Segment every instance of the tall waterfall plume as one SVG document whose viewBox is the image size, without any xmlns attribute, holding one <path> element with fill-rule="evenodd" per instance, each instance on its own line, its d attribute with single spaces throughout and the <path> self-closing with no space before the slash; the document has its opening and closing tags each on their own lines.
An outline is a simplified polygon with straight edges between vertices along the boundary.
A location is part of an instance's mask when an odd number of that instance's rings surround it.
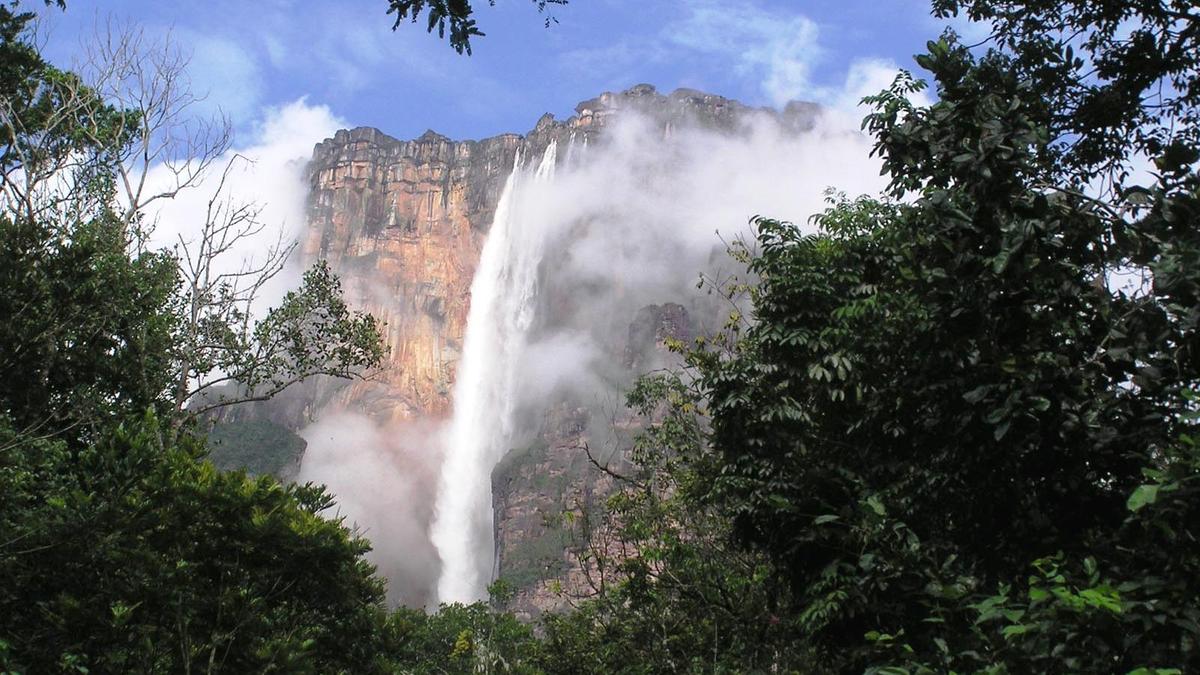
<svg viewBox="0 0 1200 675">
<path fill-rule="evenodd" d="M 537 223 L 529 217 L 528 186 L 552 179 L 556 162 L 556 144 L 551 142 L 533 174 L 522 170 L 520 152 L 507 180 L 471 286 L 471 302 L 453 396 L 453 415 L 443 440 L 445 449 L 431 536 L 443 564 L 436 591 L 440 602 L 471 602 L 485 598 L 492 572 L 494 554 L 491 473 L 506 451 L 513 434 L 518 368 L 534 317 L 538 286 L 538 270 L 544 242 Z"/>
</svg>

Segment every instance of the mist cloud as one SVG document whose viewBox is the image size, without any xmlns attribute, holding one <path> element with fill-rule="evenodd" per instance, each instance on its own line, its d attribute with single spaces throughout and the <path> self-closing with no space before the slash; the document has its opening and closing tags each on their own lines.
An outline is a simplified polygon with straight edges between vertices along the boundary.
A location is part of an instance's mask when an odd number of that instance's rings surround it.
<svg viewBox="0 0 1200 675">
<path fill-rule="evenodd" d="M 560 329 L 576 345 L 585 334 L 594 342 L 618 350 L 635 311 L 644 304 L 700 300 L 696 285 L 700 274 L 718 277 L 736 267 L 724 255 L 725 243 L 749 232 L 748 218 L 758 215 L 805 224 L 809 216 L 824 208 L 824 190 L 832 186 L 852 194 L 876 192 L 882 185 L 878 161 L 868 158 L 871 142 L 836 113 L 820 118 L 812 132 L 796 135 L 767 114 L 752 115 L 735 134 L 692 127 L 676 128 L 666 135 L 657 125 L 634 116 L 623 117 L 607 133 L 607 140 L 575 155 L 580 161 L 560 169 L 553 182 L 529 188 L 542 191 L 531 200 L 541 205 L 534 217 L 542 221 L 529 230 L 547 238 L 543 285 L 552 296 L 542 328 L 546 342 Z M 588 377 L 574 374 L 556 376 L 569 381 L 589 381 Z M 554 359 L 569 368 L 584 361 Z"/>
<path fill-rule="evenodd" d="M 420 607 L 430 602 L 440 563 L 428 536 L 441 453 L 436 441 L 439 426 L 434 421 L 382 426 L 363 416 L 348 411 L 327 416 L 302 431 L 301 435 L 308 443 L 298 481 L 325 484 L 337 500 L 336 512 L 326 516 L 344 517 L 346 523 L 368 538 L 374 547 L 367 557 L 389 581 L 388 596 L 389 603 Z"/>
<path fill-rule="evenodd" d="M 153 202 L 147 209 L 147 216 L 154 225 L 150 240 L 152 246 L 179 250 L 180 246 L 194 246 L 204 226 L 208 202 L 216 193 L 224 166 L 233 163 L 224 197 L 234 204 L 255 204 L 260 210 L 257 218 L 266 226 L 258 235 L 241 240 L 215 264 L 218 271 L 232 272 L 262 261 L 272 244 L 296 242 L 305 231 L 307 190 L 305 168 L 315 144 L 346 125 L 325 106 L 312 105 L 301 99 L 284 105 L 265 109 L 248 143 L 238 144 L 216 160 L 199 184 L 182 191 L 172 199 Z M 264 287 L 254 308 L 259 316 L 269 307 L 277 304 L 285 292 L 298 285 L 301 272 L 299 260 L 293 260 L 286 270 Z M 175 177 L 167 166 L 156 165 L 147 173 L 147 191 L 151 194 L 174 186 Z"/>
<path fill-rule="evenodd" d="M 627 111 L 589 147 L 558 148 L 559 157 L 568 157 L 547 180 L 518 180 L 514 249 L 540 254 L 535 321 L 519 341 L 500 346 L 501 336 L 483 336 L 495 359 L 515 359 L 517 378 L 512 405 L 497 406 L 494 413 L 512 416 L 497 429 L 512 429 L 513 438 L 495 439 L 499 448 L 517 447 L 538 430 L 547 410 L 565 403 L 595 411 L 589 426 L 602 436 L 603 407 L 621 399 L 631 377 L 621 366 L 632 323 L 640 308 L 650 304 L 679 303 L 687 309 L 693 332 L 715 331 L 731 307 L 696 287 L 701 274 L 717 278 L 739 269 L 725 254 L 726 241 L 749 234 L 748 218 L 759 215 L 806 224 L 809 216 L 825 208 L 824 191 L 832 186 L 852 194 L 877 192 L 883 185 L 878 160 L 869 158 L 871 144 L 848 115 L 834 110 L 817 118 L 813 130 L 798 135 L 768 113 L 751 113 L 733 133 L 676 124 L 669 129 Z M 442 565 L 429 536 L 441 464 L 449 448 L 439 420 L 427 420 L 410 427 L 376 425 L 361 416 L 332 411 L 302 433 L 310 443 L 300 478 L 327 484 L 339 500 L 340 513 L 361 527 L 377 548 L 370 557 L 390 580 L 391 601 L 420 606 L 437 597 L 436 584 Z M 532 171 L 542 157 L 525 157 L 523 171 Z M 441 476 L 446 489 L 467 490 L 449 477 Z M 479 541 L 470 549 L 490 552 L 489 542 Z"/>
</svg>

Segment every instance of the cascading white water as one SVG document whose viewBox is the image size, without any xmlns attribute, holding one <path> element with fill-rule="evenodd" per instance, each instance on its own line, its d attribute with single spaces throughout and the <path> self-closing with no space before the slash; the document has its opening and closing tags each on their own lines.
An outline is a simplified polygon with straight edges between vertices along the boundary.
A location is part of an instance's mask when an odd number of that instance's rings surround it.
<svg viewBox="0 0 1200 675">
<path fill-rule="evenodd" d="M 534 314 L 543 241 L 539 227 L 527 217 L 527 185 L 551 180 L 556 162 L 556 145 L 552 141 L 532 175 L 522 171 L 519 152 L 500 199 L 471 287 L 471 301 L 453 397 L 453 414 L 444 439 L 445 455 L 440 477 L 431 536 L 443 564 L 437 586 L 438 602 L 472 602 L 484 598 L 494 565 L 491 472 L 507 450 L 512 437 L 518 369 Z"/>
</svg>

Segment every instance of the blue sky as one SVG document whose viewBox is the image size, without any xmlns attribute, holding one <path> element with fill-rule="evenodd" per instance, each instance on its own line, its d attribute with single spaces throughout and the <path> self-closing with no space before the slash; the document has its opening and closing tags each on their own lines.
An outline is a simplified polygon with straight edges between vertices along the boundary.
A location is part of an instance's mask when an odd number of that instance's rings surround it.
<svg viewBox="0 0 1200 675">
<path fill-rule="evenodd" d="M 689 86 L 759 105 L 779 105 L 791 97 L 837 104 L 879 85 L 897 67 L 912 67 L 911 56 L 945 27 L 929 15 L 926 0 L 575 0 L 553 12 L 559 21 L 547 29 L 530 0 L 498 0 L 495 7 L 476 1 L 478 22 L 488 36 L 475 40 L 473 57 L 461 56 L 417 25 L 404 25 L 394 33 L 384 0 L 320 2 L 313 0 L 208 0 L 200 3 L 142 0 L 71 0 L 65 14 L 49 10 L 47 51 L 55 62 L 66 64 L 96 22 L 110 16 L 139 23 L 152 35 L 169 32 L 192 56 L 193 87 L 231 116 L 239 131 L 251 131 L 267 111 L 305 97 L 309 105 L 327 106 L 337 118 L 353 125 L 375 126 L 397 137 L 412 137 L 430 128 L 456 138 L 479 138 L 503 132 L 528 130 L 544 111 L 567 117 L 579 100 L 646 81 L 665 91 Z"/>
</svg>

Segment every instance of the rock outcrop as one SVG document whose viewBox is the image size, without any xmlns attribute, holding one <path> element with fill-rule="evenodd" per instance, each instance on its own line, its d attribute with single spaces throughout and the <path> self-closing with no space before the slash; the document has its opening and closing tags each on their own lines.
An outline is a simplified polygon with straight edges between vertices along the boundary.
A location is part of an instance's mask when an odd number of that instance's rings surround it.
<svg viewBox="0 0 1200 675">
<path fill-rule="evenodd" d="M 380 418 L 399 419 L 447 413 L 470 300 L 469 291 L 479 254 L 507 176 L 519 157 L 539 159 L 549 142 L 591 144 L 604 142 L 603 130 L 624 111 L 636 111 L 659 125 L 665 134 L 686 123 L 731 130 L 750 113 L 770 114 L 798 131 L 813 124 L 814 108 L 805 104 L 791 104 L 781 113 L 759 111 L 726 98 L 683 88 L 664 96 L 649 85 L 638 85 L 624 92 L 604 94 L 576 105 L 575 114 L 563 122 L 546 113 L 527 135 L 504 134 L 479 141 L 453 141 L 430 130 L 412 141 L 398 141 L 373 128 L 344 129 L 316 146 L 310 168 L 309 231 L 301 249 L 307 259 L 326 258 L 341 277 L 350 302 L 386 322 L 387 357 L 383 368 L 371 381 L 354 383 L 334 396 L 337 405 L 352 406 Z"/>
<path fill-rule="evenodd" d="M 507 175 L 511 172 L 522 137 L 510 134 L 479 141 L 456 142 L 430 131 L 411 141 L 397 141 L 372 128 L 360 128 L 339 133 L 316 146 L 310 169 L 309 231 L 301 249 L 307 259 L 325 258 L 340 275 L 349 301 L 385 322 L 387 355 L 383 368 L 368 381 L 355 382 L 337 393 L 337 402 L 382 418 L 403 419 L 421 415 L 443 415 L 449 410 L 451 385 L 467 319 L 470 286 L 480 250 Z"/>
<path fill-rule="evenodd" d="M 507 608 L 529 621 L 546 612 L 561 609 L 594 593 L 599 584 L 599 571 L 593 566 L 597 547 L 610 561 L 621 558 L 621 542 L 608 540 L 601 520 L 605 501 L 616 487 L 616 476 L 631 473 L 626 457 L 642 421 L 625 409 L 601 410 L 599 426 L 593 424 L 598 415 L 576 401 L 564 401 L 545 413 L 537 439 L 528 447 L 516 449 L 493 471 L 496 549 L 499 578 L 506 582 L 513 594 Z M 671 361 L 667 342 L 691 340 L 689 312 L 680 304 L 668 303 L 641 307 L 628 327 L 628 337 L 622 349 L 630 374 L 640 374 Z"/>
<path fill-rule="evenodd" d="M 661 366 L 661 355 L 669 347 L 668 340 L 675 340 L 687 343 L 694 337 L 687 311 L 683 306 L 676 303 L 666 303 L 662 305 L 651 305 L 641 308 L 630 325 L 623 359 L 625 367 L 634 372 L 641 373 Z"/>
<path fill-rule="evenodd" d="M 623 92 L 603 94 L 578 105 L 573 116 L 561 121 L 547 114 L 525 135 L 505 134 L 478 141 L 454 141 L 431 131 L 409 141 L 396 140 L 373 128 L 346 129 L 317 145 L 310 166 L 309 228 L 301 248 L 306 259 L 326 258 L 341 277 L 348 301 L 384 320 L 387 355 L 381 370 L 368 380 L 345 383 L 323 381 L 292 395 L 280 411 L 289 426 L 327 410 L 350 409 L 368 414 L 382 424 L 449 414 L 452 388 L 466 326 L 474 271 L 506 180 L 515 164 L 537 162 L 550 142 L 559 142 L 559 162 L 570 161 L 571 144 L 603 145 L 607 128 L 626 111 L 636 111 L 668 136 L 686 124 L 733 131 L 750 114 L 767 114 L 796 131 L 812 126 L 816 110 L 805 104 L 793 104 L 781 112 L 761 111 L 721 97 L 683 88 L 665 96 L 646 84 Z M 527 447 L 514 453 L 493 473 L 498 573 L 516 588 L 513 607 L 528 617 L 557 607 L 586 581 L 584 571 L 571 566 L 564 527 L 555 520 L 580 503 L 594 503 L 611 489 L 611 481 L 594 468 L 581 448 L 594 434 L 587 428 L 590 412 L 569 401 L 543 414 L 540 435 Z M 627 343 L 609 345 L 614 365 L 631 373 L 662 364 L 666 338 L 690 339 L 688 312 L 678 304 L 648 306 L 631 318 Z"/>
</svg>

